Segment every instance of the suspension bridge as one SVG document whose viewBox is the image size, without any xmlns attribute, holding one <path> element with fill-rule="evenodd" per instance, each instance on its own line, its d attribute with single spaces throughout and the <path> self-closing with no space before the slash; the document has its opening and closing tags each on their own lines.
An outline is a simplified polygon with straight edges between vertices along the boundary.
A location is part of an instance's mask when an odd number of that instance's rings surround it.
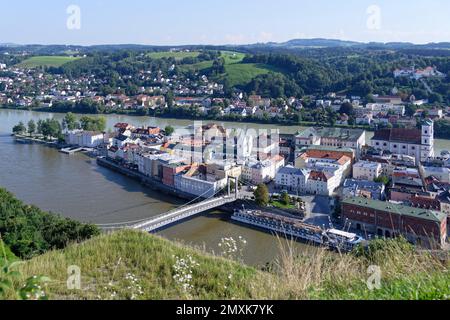
<svg viewBox="0 0 450 320">
<path fill-rule="evenodd" d="M 240 199 L 237 179 L 229 178 L 228 181 L 228 191 L 226 195 L 222 196 L 217 196 L 225 189 L 220 189 L 211 197 L 205 199 L 203 195 L 209 194 L 211 190 L 206 191 L 205 193 L 180 207 L 168 212 L 150 218 L 137 221 L 132 221 L 119 223 L 103 224 L 98 225 L 102 230 L 110 231 L 124 229 L 129 229 L 138 230 L 151 233 L 166 227 L 172 225 L 210 210 L 212 210 L 234 202 Z M 231 186 L 230 181 L 234 180 L 235 184 L 234 190 L 231 190 Z"/>
</svg>

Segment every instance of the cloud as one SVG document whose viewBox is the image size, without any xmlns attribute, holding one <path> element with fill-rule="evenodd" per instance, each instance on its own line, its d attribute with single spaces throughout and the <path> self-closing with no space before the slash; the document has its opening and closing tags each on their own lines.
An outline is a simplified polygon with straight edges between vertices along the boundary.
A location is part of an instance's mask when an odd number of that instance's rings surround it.
<svg viewBox="0 0 450 320">
<path fill-rule="evenodd" d="M 272 33 L 266 32 L 265 33 L 264 31 L 260 33 L 258 37 L 258 42 L 271 42 L 273 40 L 274 36 Z"/>
<path fill-rule="evenodd" d="M 225 36 L 225 40 L 226 40 L 228 44 L 243 44 L 246 42 L 247 38 L 245 35 L 241 34 L 228 34 Z"/>
</svg>

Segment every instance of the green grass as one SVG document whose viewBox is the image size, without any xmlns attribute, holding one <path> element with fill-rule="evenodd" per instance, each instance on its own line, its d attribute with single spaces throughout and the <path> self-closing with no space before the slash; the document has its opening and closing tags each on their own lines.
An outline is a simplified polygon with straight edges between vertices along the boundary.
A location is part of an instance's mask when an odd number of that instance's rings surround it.
<svg viewBox="0 0 450 320">
<path fill-rule="evenodd" d="M 253 297 L 248 283 L 253 281 L 259 273 L 255 269 L 216 257 L 209 256 L 199 251 L 181 246 L 148 234 L 130 231 L 126 231 L 110 235 L 105 235 L 79 245 L 73 245 L 62 251 L 57 251 L 46 254 L 29 261 L 23 268 L 24 280 L 29 274 L 44 274 L 52 279 L 48 289 L 51 299 L 111 299 L 113 292 L 117 293 L 116 299 L 131 299 L 131 291 L 127 288 L 133 285 L 125 278 L 131 273 L 138 279 L 137 284 L 142 287 L 143 294 L 137 297 L 140 299 L 227 299 Z M 193 269 L 193 290 L 186 292 L 174 281 L 176 257 L 187 259 L 190 255 L 200 266 Z M 81 268 L 83 290 L 75 292 L 66 289 L 67 269 L 70 265 L 75 265 Z M 228 278 L 231 273 L 233 281 Z"/>
<path fill-rule="evenodd" d="M 237 52 L 227 51 L 223 51 L 222 50 L 221 55 L 225 60 L 225 64 L 228 65 L 241 63 L 244 58 L 245 58 L 245 54 Z M 203 61 L 195 64 L 185 65 L 180 66 L 181 70 L 185 72 L 190 70 L 193 71 L 200 72 L 210 68 L 214 65 L 212 60 L 208 61 Z"/>
<path fill-rule="evenodd" d="M 204 61 L 194 64 L 181 65 L 180 67 L 181 71 L 185 72 L 190 71 L 196 72 L 200 72 L 210 68 L 213 66 L 213 61 Z"/>
<path fill-rule="evenodd" d="M 245 55 L 244 53 L 229 51 L 223 51 L 222 50 L 221 55 L 225 60 L 225 64 L 227 65 L 241 63 L 245 57 Z"/>
<path fill-rule="evenodd" d="M 17 65 L 20 67 L 26 68 L 49 67 L 59 67 L 67 63 L 80 59 L 79 57 L 59 56 L 36 56 L 25 60 L 19 64 Z"/>
<path fill-rule="evenodd" d="M 286 205 L 286 204 L 279 201 L 272 201 L 270 204 L 275 207 L 277 208 L 284 209 L 296 209 L 296 206 L 292 204 L 290 204 Z"/>
<path fill-rule="evenodd" d="M 199 56 L 200 52 L 195 51 L 189 52 L 175 52 L 166 51 L 162 52 L 153 52 L 148 54 L 147 56 L 154 59 L 173 58 L 177 60 L 181 60 L 185 58 L 191 57 L 194 58 Z"/>
<path fill-rule="evenodd" d="M 225 60 L 225 73 L 219 76 L 216 80 L 223 80 L 226 76 L 232 86 L 241 85 L 245 85 L 252 81 L 256 77 L 260 75 L 267 74 L 270 72 L 280 72 L 282 71 L 264 64 L 244 63 L 242 62 L 245 57 L 244 53 L 228 51 L 222 51 L 221 55 Z M 202 72 L 212 67 L 214 61 L 203 61 L 198 63 L 189 65 L 184 65 L 180 66 L 180 69 L 185 72 L 187 71 Z"/>
<path fill-rule="evenodd" d="M 351 285 L 343 284 L 338 285 L 330 283 L 325 283 L 320 291 L 314 291 L 310 294 L 316 299 L 335 300 L 403 300 L 446 300 L 450 299 L 450 281 L 448 273 L 435 272 L 430 274 L 426 273 L 420 273 L 397 278 L 389 281 L 381 281 L 381 288 L 377 290 L 367 290 L 367 285 L 362 281 L 349 284 Z"/>
<path fill-rule="evenodd" d="M 426 253 L 416 251 L 403 241 L 379 241 L 374 244 L 369 252 L 362 255 L 341 255 L 320 249 L 312 252 L 308 250 L 296 251 L 291 243 L 280 240 L 280 258 L 274 263 L 271 273 L 265 272 L 191 248 L 143 233 L 131 231 L 124 231 L 101 236 L 78 245 L 72 245 L 61 251 L 50 252 L 31 260 L 20 266 L 22 284 L 28 277 L 42 275 L 50 277 L 51 281 L 45 289 L 51 299 L 131 299 L 136 286 L 140 286 L 143 293 L 136 296 L 137 299 L 286 299 L 349 299 L 353 300 L 370 299 L 386 299 L 390 300 L 407 299 L 448 299 L 450 280 L 448 272 L 449 260 L 441 261 Z M 197 264 L 192 270 L 192 288 L 186 291 L 174 280 L 177 257 L 187 259 L 191 257 Z M 67 268 L 73 264 L 81 268 L 82 291 L 69 291 L 66 286 L 67 276 Z M 378 265 L 382 271 L 382 287 L 378 290 L 369 290 L 366 284 L 368 277 L 367 268 L 371 265 Z M 131 273 L 135 278 L 134 282 L 128 279 Z"/>
<path fill-rule="evenodd" d="M 229 81 L 232 86 L 241 85 L 245 85 L 252 81 L 256 76 L 267 74 L 276 70 L 270 66 L 262 64 L 244 63 L 237 63 L 235 64 L 226 65 L 225 68 L 226 74 L 220 77 L 228 77 Z"/>
<path fill-rule="evenodd" d="M 0 240 L 0 264 L 6 257 L 6 260 L 12 262 L 18 260 L 18 259 L 12 252 L 9 247 L 4 244 L 3 241 Z"/>
</svg>

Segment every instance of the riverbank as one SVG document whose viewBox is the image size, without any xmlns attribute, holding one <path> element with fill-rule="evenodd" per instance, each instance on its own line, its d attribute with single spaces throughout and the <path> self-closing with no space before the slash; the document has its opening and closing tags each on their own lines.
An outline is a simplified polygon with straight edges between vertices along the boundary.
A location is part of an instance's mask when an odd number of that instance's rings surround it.
<svg viewBox="0 0 450 320">
<path fill-rule="evenodd" d="M 330 127 L 349 129 L 361 129 L 373 132 L 376 130 L 369 126 L 361 125 L 353 125 L 355 126 L 337 124 L 331 125 L 327 123 L 321 123 L 300 121 L 295 123 L 290 121 L 269 121 L 253 118 L 245 118 L 241 119 L 233 117 L 233 118 L 222 117 L 218 118 L 200 117 L 195 117 L 195 119 L 172 114 L 166 115 L 165 114 L 153 115 L 142 114 L 137 111 L 125 111 L 121 112 L 99 113 L 90 114 L 90 115 L 101 116 L 115 115 L 120 116 L 140 117 L 159 118 L 164 119 L 200 121 L 213 122 L 235 123 L 248 124 L 271 125 L 275 125 L 295 127 L 301 126 L 304 127 L 318 126 L 323 127 Z M 23 107 L 7 107 L 0 107 L 0 109 L 28 111 L 61 114 L 65 114 L 69 112 L 80 115 L 86 115 L 85 113 L 74 111 L 70 111 L 52 110 L 52 108 L 37 108 L 31 109 Z"/>
</svg>

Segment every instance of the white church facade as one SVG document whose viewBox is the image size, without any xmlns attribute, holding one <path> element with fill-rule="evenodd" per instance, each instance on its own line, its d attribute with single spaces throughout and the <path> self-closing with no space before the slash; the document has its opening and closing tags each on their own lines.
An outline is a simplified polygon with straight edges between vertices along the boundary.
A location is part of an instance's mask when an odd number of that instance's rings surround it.
<svg viewBox="0 0 450 320">
<path fill-rule="evenodd" d="M 375 134 L 371 141 L 371 146 L 377 150 L 387 151 L 393 154 L 396 154 L 410 156 L 415 158 L 417 163 L 424 161 L 435 156 L 434 149 L 434 124 L 432 120 L 426 120 L 422 122 L 421 129 L 408 129 L 398 128 L 378 130 Z"/>
</svg>

